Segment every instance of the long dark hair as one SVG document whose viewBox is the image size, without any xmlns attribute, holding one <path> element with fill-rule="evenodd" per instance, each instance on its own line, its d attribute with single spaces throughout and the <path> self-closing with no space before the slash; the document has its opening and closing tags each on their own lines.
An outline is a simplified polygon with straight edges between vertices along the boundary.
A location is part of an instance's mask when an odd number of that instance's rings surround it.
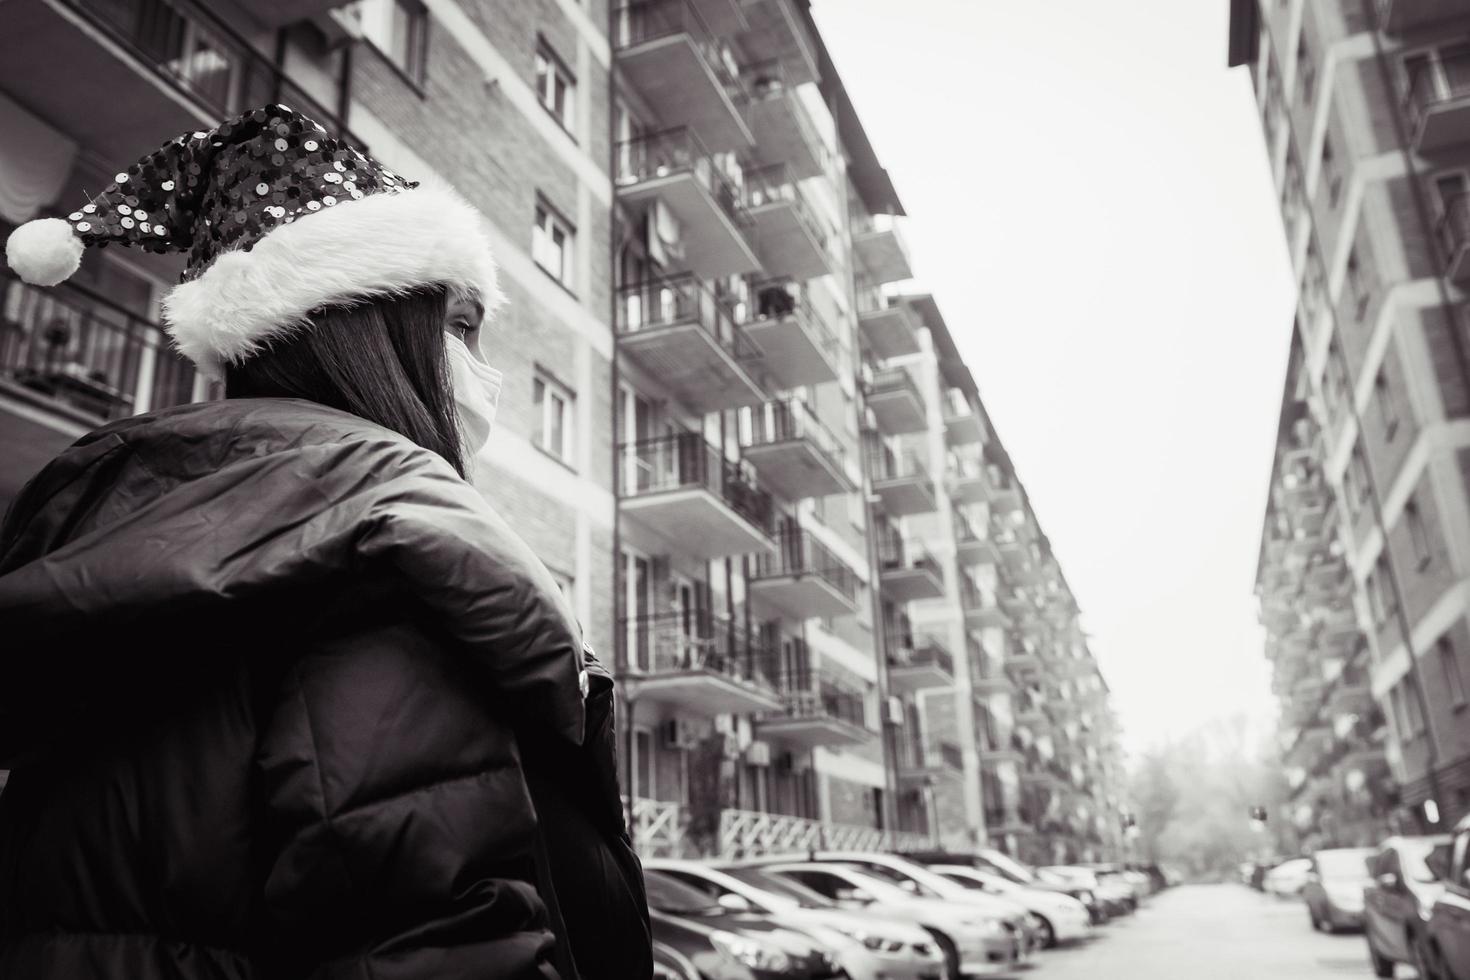
<svg viewBox="0 0 1470 980">
<path fill-rule="evenodd" d="M 353 305 L 327 307 L 310 314 L 310 326 L 226 370 L 226 398 L 296 397 L 346 411 L 400 433 L 417 444 L 443 456 L 462 477 L 466 472 L 443 335 L 448 296 L 444 287 L 431 287 Z"/>
</svg>

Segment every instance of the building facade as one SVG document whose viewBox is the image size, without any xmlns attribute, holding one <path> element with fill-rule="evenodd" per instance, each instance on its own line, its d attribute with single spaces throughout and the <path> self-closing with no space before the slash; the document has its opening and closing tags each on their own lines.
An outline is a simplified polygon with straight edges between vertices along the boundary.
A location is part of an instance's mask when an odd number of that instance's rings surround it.
<svg viewBox="0 0 1470 980">
<path fill-rule="evenodd" d="M 1446 0 L 1237 0 L 1232 5 L 1230 62 L 1252 72 L 1299 294 L 1272 496 L 1263 537 L 1262 608 L 1277 666 L 1278 693 L 1289 695 L 1285 728 L 1288 770 L 1301 789 L 1293 815 L 1305 828 L 1331 837 L 1367 819 L 1413 830 L 1442 826 L 1470 810 L 1470 725 L 1465 711 L 1470 645 L 1470 346 L 1466 289 L 1470 271 L 1470 9 Z M 1387 759 L 1388 789 L 1374 787 L 1375 758 L 1360 751 L 1381 746 Z M 1326 715 L 1308 710 L 1319 680 L 1339 703 Z M 1327 591 L 1293 597 L 1294 580 L 1304 572 Z M 1350 582 L 1338 583 L 1337 562 L 1345 564 Z M 1372 704 L 1359 696 L 1366 675 Z"/>
<path fill-rule="evenodd" d="M 995 841 L 1016 852 L 1098 857 L 1111 847 L 1119 774 L 1105 687 L 1078 628 L 1075 610 L 933 299 L 914 288 L 899 199 L 874 153 L 804 3 L 791 0 L 365 0 L 356 3 L 207 0 L 7 0 L 0 16 L 0 227 L 69 210 L 112 172 L 170 136 L 272 100 L 299 107 L 403 174 L 449 182 L 483 213 L 509 299 L 483 343 L 505 379 L 492 443 L 476 461 L 476 484 L 552 568 L 619 683 L 624 787 L 637 844 L 647 853 L 732 855 L 820 846 L 910 847 Z M 219 395 L 166 345 L 157 302 L 181 269 L 177 258 L 111 250 L 88 255 L 77 278 L 53 290 L 32 289 L 0 270 L 0 498 L 7 501 L 46 460 L 99 421 Z M 1018 692 L 1041 712 L 1012 714 Z"/>
</svg>

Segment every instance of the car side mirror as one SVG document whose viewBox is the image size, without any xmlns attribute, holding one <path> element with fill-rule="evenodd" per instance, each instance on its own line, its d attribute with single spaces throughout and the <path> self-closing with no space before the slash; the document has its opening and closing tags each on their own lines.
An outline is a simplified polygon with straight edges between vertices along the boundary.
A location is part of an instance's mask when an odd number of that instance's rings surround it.
<svg viewBox="0 0 1470 980">
<path fill-rule="evenodd" d="M 1386 891 L 1393 892 L 1397 892 L 1403 890 L 1403 882 L 1398 874 L 1394 872 L 1387 872 L 1377 876 L 1376 881 L 1379 887 Z"/>
<path fill-rule="evenodd" d="M 751 903 L 744 897 L 738 894 L 726 892 L 718 897 L 717 904 L 725 910 L 733 912 L 750 912 L 752 908 Z"/>
</svg>

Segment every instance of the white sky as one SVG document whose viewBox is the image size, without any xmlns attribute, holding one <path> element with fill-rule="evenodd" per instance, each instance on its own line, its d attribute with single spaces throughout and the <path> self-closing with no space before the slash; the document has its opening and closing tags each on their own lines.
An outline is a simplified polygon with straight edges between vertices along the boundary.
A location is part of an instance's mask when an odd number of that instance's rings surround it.
<svg viewBox="0 0 1470 980">
<path fill-rule="evenodd" d="M 922 286 L 932 289 L 1074 591 L 1133 751 L 1213 717 L 1244 711 L 1267 717 L 1274 713 L 1252 590 L 1293 307 L 1289 265 L 1247 72 L 1225 69 L 1228 0 L 813 0 L 814 15 L 881 162 L 888 168 L 910 217 L 905 230 Z"/>
</svg>

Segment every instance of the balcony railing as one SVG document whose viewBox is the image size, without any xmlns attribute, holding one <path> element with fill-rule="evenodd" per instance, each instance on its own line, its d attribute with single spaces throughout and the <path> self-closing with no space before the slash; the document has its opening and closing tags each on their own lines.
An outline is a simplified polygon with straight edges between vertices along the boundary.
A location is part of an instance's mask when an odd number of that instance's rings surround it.
<svg viewBox="0 0 1470 980">
<path fill-rule="evenodd" d="M 775 716 L 784 719 L 827 719 L 840 721 L 865 730 L 869 728 L 865 698 L 861 693 L 843 690 L 827 684 L 817 684 L 815 688 L 801 687 L 784 691 L 785 710 Z"/>
<path fill-rule="evenodd" d="M 623 801 L 629 812 L 629 823 L 636 849 L 642 857 L 675 858 L 684 856 L 686 821 L 681 805 L 677 803 L 638 797 L 631 800 L 624 796 Z"/>
<path fill-rule="evenodd" d="M 927 463 L 923 455 L 918 451 L 909 448 L 896 453 L 873 433 L 866 441 L 866 453 L 869 471 L 875 482 L 904 479 L 928 479 Z"/>
<path fill-rule="evenodd" d="M 835 356 L 839 346 L 837 336 L 825 319 L 809 300 L 805 284 L 788 277 L 777 277 L 753 283 L 752 290 L 756 302 L 755 313 L 757 318 L 794 318 L 829 359 Z"/>
<path fill-rule="evenodd" d="M 619 636 L 630 648 L 626 651 L 627 661 L 633 669 L 647 675 L 703 671 L 776 690 L 775 654 L 756 636 L 749 634 L 737 621 L 698 610 L 683 611 L 651 614 L 622 621 Z"/>
<path fill-rule="evenodd" d="M 943 581 L 943 572 L 941 565 L 924 547 L 920 542 L 907 540 L 894 528 L 890 527 L 879 536 L 878 553 L 880 568 L 885 571 L 898 570 L 920 570 L 927 571 Z"/>
<path fill-rule="evenodd" d="M 347 129 L 344 119 L 308 94 L 272 61 L 205 6 L 188 0 L 60 0 L 140 60 L 152 65 L 165 79 L 207 109 L 209 114 L 221 120 L 266 104 L 283 103 L 303 113 L 356 147 L 366 149 L 363 143 Z"/>
<path fill-rule="evenodd" d="M 1470 193 L 1460 193 L 1449 196 L 1443 203 L 1443 212 L 1438 223 L 1438 231 L 1446 255 L 1449 259 L 1452 269 L 1452 278 L 1457 278 L 1453 271 L 1470 247 Z"/>
<path fill-rule="evenodd" d="M 728 460 L 699 433 L 679 433 L 622 445 L 623 461 L 628 470 L 624 484 L 624 497 L 636 497 L 688 489 L 706 490 L 755 527 L 769 535 L 774 533 L 777 510 L 772 497 L 761 488 L 739 463 Z"/>
<path fill-rule="evenodd" d="M 715 164 L 711 155 L 694 131 L 686 127 L 658 132 L 619 142 L 616 147 L 617 181 L 620 185 L 636 184 L 684 173 L 691 174 L 710 195 L 722 211 L 737 224 L 745 224 L 746 218 L 742 207 L 740 191 L 734 181 Z"/>
<path fill-rule="evenodd" d="M 1436 108 L 1445 104 L 1470 98 L 1470 47 L 1459 46 L 1452 49 L 1441 49 L 1434 58 L 1416 59 L 1417 63 L 1410 71 L 1405 99 L 1406 108 L 1417 130 L 1423 123 L 1425 116 Z"/>
<path fill-rule="evenodd" d="M 50 289 L 31 286 L 0 272 L 0 376 L 100 421 L 191 402 L 195 385 L 195 368 L 172 350 L 162 327 L 71 281 Z"/>
<path fill-rule="evenodd" d="M 699 52 L 731 100 L 738 104 L 746 97 L 736 63 L 690 0 L 644 0 L 636 3 L 621 5 L 614 10 L 615 48 L 620 51 L 660 39 L 685 35 Z"/>
<path fill-rule="evenodd" d="M 796 168 L 800 177 L 818 176 L 827 169 L 828 153 L 826 143 L 817 132 L 793 85 L 788 81 L 786 67 L 779 59 L 771 59 L 742 66 L 739 75 L 756 120 L 756 154 L 773 154 L 785 149 L 787 157 L 798 157 L 802 161 Z M 773 132 L 762 132 L 760 126 L 762 108 L 770 106 L 781 123 Z M 768 147 L 762 145 L 766 136 L 779 136 L 779 145 Z"/>
<path fill-rule="evenodd" d="M 931 848 L 934 843 L 930 836 L 868 827 L 827 823 L 802 817 L 754 811 L 727 809 L 722 811 L 719 832 L 721 858 L 732 859 L 765 855 L 795 854 L 826 850 L 910 852 Z"/>
<path fill-rule="evenodd" d="M 750 431 L 742 446 L 748 448 L 791 442 L 808 442 L 846 473 L 846 451 L 837 438 L 804 401 L 796 398 L 787 398 L 769 402 L 750 411 Z"/>
<path fill-rule="evenodd" d="M 814 575 L 824 581 L 853 604 L 857 603 L 858 581 L 856 573 L 809 532 L 796 527 L 782 530 L 777 539 L 777 549 L 774 553 L 757 555 L 751 576 L 752 580 L 781 577 Z"/>
<path fill-rule="evenodd" d="M 890 662 L 893 667 L 933 667 L 951 677 L 954 677 L 954 657 L 939 639 L 929 634 L 922 633 L 915 636 L 894 637 L 895 642 L 890 642 L 889 647 L 890 651 L 901 651 L 890 655 Z"/>
<path fill-rule="evenodd" d="M 777 202 L 785 202 L 791 204 L 800 222 L 816 241 L 823 252 L 830 254 L 830 245 L 835 233 L 819 219 L 787 167 L 783 162 L 748 170 L 744 172 L 745 206 L 751 210 Z"/>
<path fill-rule="evenodd" d="M 755 360 L 758 354 L 745 338 L 737 322 L 733 304 L 717 296 L 690 273 L 666 278 L 661 277 L 620 287 L 618 291 L 618 333 L 625 336 L 659 328 L 690 324 L 700 327 L 716 344 L 737 361 L 748 362 Z"/>
<path fill-rule="evenodd" d="M 922 405 L 923 397 L 909 370 L 899 367 L 879 369 L 873 372 L 869 386 L 870 396 L 882 393 L 907 392 Z"/>
</svg>

